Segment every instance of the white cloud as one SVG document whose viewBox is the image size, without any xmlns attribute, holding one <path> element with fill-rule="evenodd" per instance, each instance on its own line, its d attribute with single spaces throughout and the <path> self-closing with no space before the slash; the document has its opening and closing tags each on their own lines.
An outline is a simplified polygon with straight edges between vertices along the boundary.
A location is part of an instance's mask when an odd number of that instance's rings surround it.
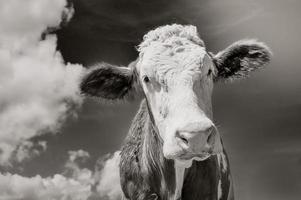
<svg viewBox="0 0 301 200">
<path fill-rule="evenodd" d="M 100 159 L 97 167 L 94 172 L 86 168 L 80 168 L 79 163 L 85 162 L 90 156 L 88 152 L 81 150 L 76 151 L 69 151 L 69 158 L 65 165 L 65 172 L 61 174 L 56 174 L 52 176 L 44 178 L 39 175 L 32 177 L 27 177 L 16 174 L 12 174 L 8 173 L 4 174 L 0 174 L 0 200 L 80 200 L 90 200 L 94 199 L 101 200 L 122 200 L 122 193 L 120 184 L 119 167 L 118 167 L 120 159 L 120 151 L 115 152 L 112 156 L 107 155 L 104 159 Z"/>
<path fill-rule="evenodd" d="M 98 195 L 103 199 L 114 200 L 120 200 L 122 197 L 122 192 L 120 184 L 119 164 L 120 160 L 120 151 L 118 151 L 113 154 L 113 156 L 108 158 L 108 159 L 101 161 L 100 160 L 101 169 L 99 173 L 97 188 Z"/>
<path fill-rule="evenodd" d="M 75 161 L 78 159 L 87 158 L 88 153 L 82 150 L 70 152 L 69 155 L 69 159 L 66 164 L 66 170 L 71 171 L 71 176 L 64 175 L 60 174 L 56 174 L 51 177 L 43 178 L 39 175 L 32 177 L 26 177 L 16 174 L 0 174 L 0 200 L 67 200 L 87 200 L 92 194 L 92 189 L 94 182 L 93 172 L 85 168 L 83 169 L 79 168 Z"/>
<path fill-rule="evenodd" d="M 74 10 L 66 8 L 66 0 L 0 0 L 0 106 L 0 164 L 7 165 L 13 153 L 19 145 L 35 136 L 50 132 L 56 133 L 68 115 L 69 113 L 74 114 L 71 109 L 82 104 L 82 99 L 79 94 L 78 81 L 84 67 L 79 65 L 65 64 L 60 52 L 56 51 L 57 43 L 57 39 L 55 35 L 48 35 L 44 40 L 40 40 L 42 33 L 49 27 L 58 27 L 62 20 L 62 15 L 69 19 Z M 19 162 L 28 156 L 24 154 L 19 157 Z"/>
<path fill-rule="evenodd" d="M 0 38 L 1 44 L 14 49 L 24 49 L 23 45 L 29 46 L 35 44 L 39 42 L 38 40 L 43 32 L 49 27 L 53 28 L 58 27 L 61 22 L 63 15 L 71 17 L 70 16 L 74 11 L 66 8 L 66 0 L 25 0 L 27 1 L 19 0 L 0 0 L 0 22 L 1 26 L 0 33 Z"/>
<path fill-rule="evenodd" d="M 40 151 L 45 151 L 48 144 L 44 141 L 32 142 L 31 138 L 47 133 L 56 133 L 69 114 L 75 114 L 73 108 L 81 105 L 82 99 L 79 93 L 79 79 L 84 69 L 81 65 L 65 64 L 61 54 L 57 50 L 57 36 L 48 34 L 42 41 L 40 36 L 49 28 L 58 28 L 63 18 L 70 19 L 75 10 L 66 8 L 66 0 L 0 0 L 0 165 L 8 165 L 12 159 L 20 162 L 34 155 L 39 155 Z M 44 178 L 39 175 L 31 177 L 8 173 L 0 173 L 0 200 L 72 200 L 105 199 L 116 200 L 121 198 L 121 192 L 118 164 L 120 159 L 119 152 L 115 153 L 113 157 L 102 160 L 101 167 L 94 171 L 80 167 L 90 156 L 88 152 L 81 150 L 76 151 L 69 151 L 69 158 L 65 165 L 65 172 Z"/>
<path fill-rule="evenodd" d="M 80 150 L 74 151 L 68 151 L 69 157 L 69 161 L 71 162 L 75 162 L 77 160 L 82 160 L 84 161 L 90 157 L 90 154 L 88 152 L 81 149 Z"/>
<path fill-rule="evenodd" d="M 68 200 L 66 199 L 75 200 L 86 200 L 91 194 L 91 185 L 81 183 L 80 181 L 71 178 L 67 178 L 59 174 L 54 175 L 53 177 L 43 178 L 39 175 L 32 177 L 25 177 L 15 174 L 0 174 L 0 200 L 40 200 L 42 199 L 47 200 Z"/>
<path fill-rule="evenodd" d="M 80 181 L 83 183 L 91 185 L 94 185 L 95 181 L 94 172 L 86 168 L 81 168 L 80 165 L 81 163 L 85 163 L 90 156 L 89 153 L 83 150 L 79 150 L 75 151 L 70 151 L 68 152 L 69 156 L 69 160 L 67 161 L 65 165 L 67 175 L 68 174 L 75 179 Z"/>
<path fill-rule="evenodd" d="M 33 141 L 23 141 L 17 148 L 15 151 L 14 159 L 19 162 L 21 162 L 34 156 L 36 156 L 41 155 L 39 154 L 47 149 L 47 142 L 45 141 L 31 142 Z"/>
</svg>

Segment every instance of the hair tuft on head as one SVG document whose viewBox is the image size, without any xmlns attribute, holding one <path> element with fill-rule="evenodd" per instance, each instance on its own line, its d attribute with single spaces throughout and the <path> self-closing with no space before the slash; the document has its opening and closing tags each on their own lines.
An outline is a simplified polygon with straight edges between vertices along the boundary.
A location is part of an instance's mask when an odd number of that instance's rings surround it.
<svg viewBox="0 0 301 200">
<path fill-rule="evenodd" d="M 190 25 L 186 25 L 172 24 L 173 25 L 169 25 L 161 26 L 155 29 L 150 31 L 143 37 L 143 41 L 141 43 L 138 47 L 138 51 L 141 52 L 146 48 L 152 44 L 154 42 L 158 42 L 162 43 L 166 45 L 172 45 L 173 43 L 178 45 L 182 43 L 182 39 L 185 39 L 190 41 L 198 45 L 205 47 L 204 41 L 200 39 L 199 35 L 195 26 Z"/>
</svg>

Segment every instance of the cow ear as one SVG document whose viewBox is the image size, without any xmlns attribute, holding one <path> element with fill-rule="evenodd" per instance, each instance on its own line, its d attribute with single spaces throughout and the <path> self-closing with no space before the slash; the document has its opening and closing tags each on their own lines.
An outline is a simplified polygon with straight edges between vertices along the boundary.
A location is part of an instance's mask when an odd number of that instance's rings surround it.
<svg viewBox="0 0 301 200">
<path fill-rule="evenodd" d="M 134 74 L 132 69 L 127 67 L 123 67 L 111 65 L 106 63 L 101 63 L 94 67 L 86 73 L 83 77 L 80 87 L 82 93 L 91 96 L 101 97 L 105 99 L 113 100 L 118 99 L 123 99 L 129 96 L 134 88 Z"/>
<path fill-rule="evenodd" d="M 243 40 L 236 42 L 217 54 L 212 58 L 215 63 L 217 68 L 217 75 L 216 80 L 223 79 L 234 79 L 246 77 L 248 76 L 250 72 L 263 67 L 270 61 L 272 53 L 270 49 L 263 43 L 259 42 L 255 40 Z"/>
</svg>

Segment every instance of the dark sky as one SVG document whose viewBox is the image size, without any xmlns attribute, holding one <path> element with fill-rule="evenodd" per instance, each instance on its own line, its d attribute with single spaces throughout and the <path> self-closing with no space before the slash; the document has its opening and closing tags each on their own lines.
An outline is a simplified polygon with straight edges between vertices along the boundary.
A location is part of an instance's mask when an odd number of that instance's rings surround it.
<svg viewBox="0 0 301 200">
<path fill-rule="evenodd" d="M 301 28 L 300 24 L 301 14 L 301 1 L 297 0 L 186 0 L 155 0 L 151 1 L 133 0 L 74 0 L 75 15 L 69 24 L 58 31 L 58 47 L 67 62 L 80 63 L 88 66 L 96 62 L 103 61 L 125 65 L 136 58 L 137 54 L 135 47 L 141 41 L 143 34 L 157 26 L 172 23 L 192 24 L 197 26 L 201 36 L 207 45 L 207 49 L 216 53 L 235 41 L 244 38 L 256 38 L 267 43 L 273 49 L 274 54 L 271 64 L 264 70 L 254 73 L 251 78 L 228 84 L 218 83 L 215 88 L 213 104 L 215 119 L 218 125 L 228 152 L 235 184 L 236 199 L 247 200 L 265 200 L 269 199 L 278 200 L 296 200 L 301 198 L 301 62 L 300 54 L 301 50 Z M 66 152 L 71 149 L 82 149 L 88 151 L 92 156 L 89 166 L 93 168 L 96 159 L 105 154 L 119 149 L 126 134 L 131 121 L 137 109 L 139 101 L 114 105 L 105 105 L 91 99 L 87 99 L 79 113 L 77 119 L 69 120 L 61 132 L 55 136 L 47 136 L 48 150 L 40 156 L 24 164 L 24 175 L 34 175 L 38 173 L 46 176 L 61 170 L 67 156 Z"/>
</svg>

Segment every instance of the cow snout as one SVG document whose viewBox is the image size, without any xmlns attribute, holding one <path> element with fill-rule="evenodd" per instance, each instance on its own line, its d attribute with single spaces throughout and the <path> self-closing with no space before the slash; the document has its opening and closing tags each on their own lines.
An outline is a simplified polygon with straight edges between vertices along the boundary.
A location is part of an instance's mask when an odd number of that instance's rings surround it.
<svg viewBox="0 0 301 200">
<path fill-rule="evenodd" d="M 176 137 L 182 141 L 184 143 L 190 146 L 190 145 L 194 144 L 195 141 L 198 140 L 198 142 L 202 141 L 207 144 L 209 145 L 212 144 L 213 140 L 212 142 L 213 135 L 212 132 L 214 128 L 215 127 L 211 126 L 203 130 L 190 132 L 184 131 L 179 131 L 176 133 Z"/>
<path fill-rule="evenodd" d="M 197 123 L 189 124 L 186 126 L 182 128 L 178 129 L 175 136 L 179 146 L 185 150 L 190 156 L 200 157 L 214 153 L 215 153 L 216 148 L 215 147 L 218 142 L 219 138 L 217 134 L 217 130 L 212 122 L 208 120 L 210 122 L 204 123 Z"/>
</svg>

